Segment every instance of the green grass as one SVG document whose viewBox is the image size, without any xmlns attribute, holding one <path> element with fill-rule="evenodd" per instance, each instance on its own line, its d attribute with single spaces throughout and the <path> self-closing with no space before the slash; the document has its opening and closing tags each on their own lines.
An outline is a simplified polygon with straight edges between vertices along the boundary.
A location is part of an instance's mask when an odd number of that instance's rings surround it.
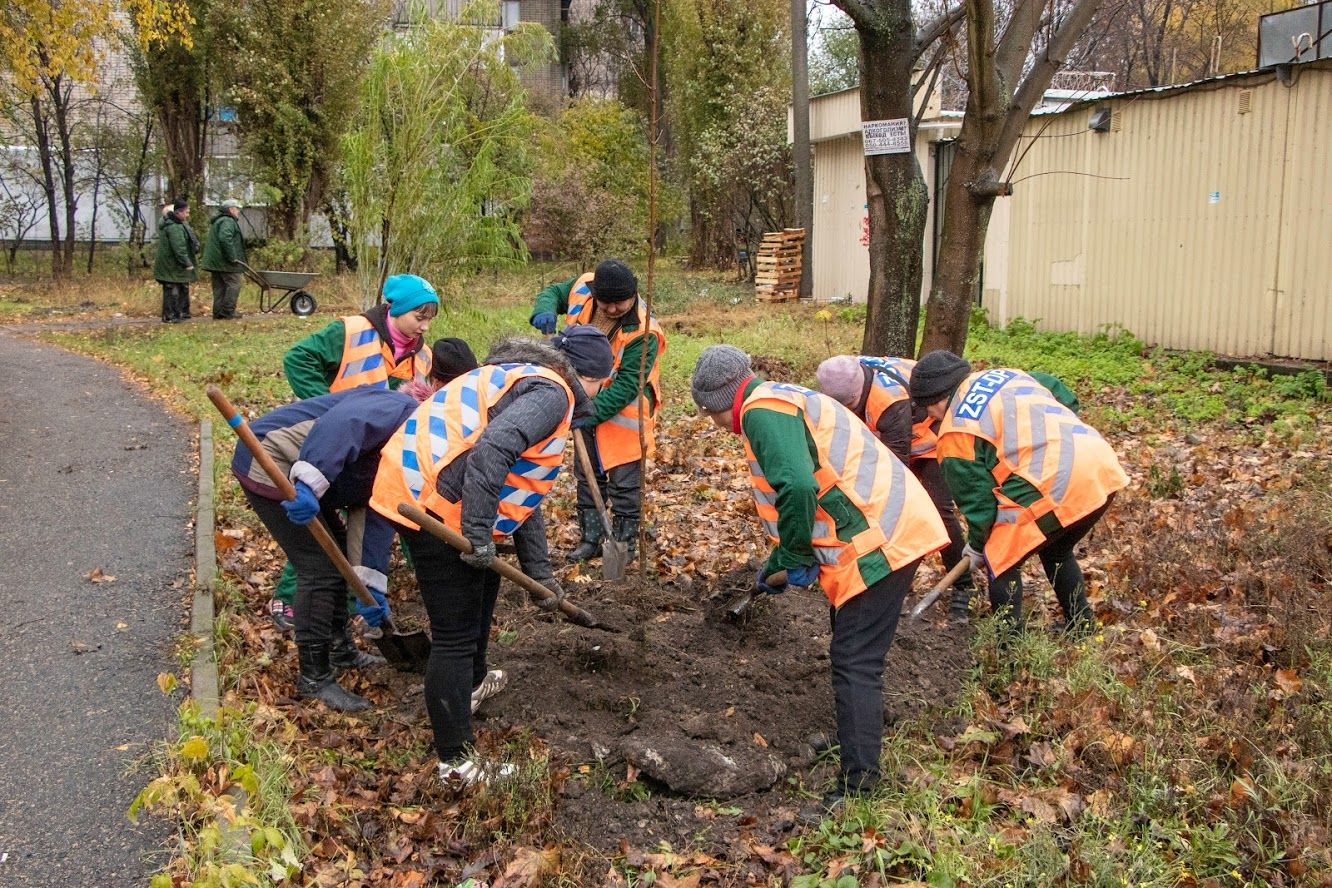
<svg viewBox="0 0 1332 888">
<path fill-rule="evenodd" d="M 178 739 L 159 750 L 160 776 L 142 790 L 128 811 L 132 820 L 145 812 L 173 813 L 182 824 L 171 863 L 151 881 L 152 888 L 170 888 L 175 876 L 198 888 L 210 888 L 234 885 L 278 885 L 299 872 L 306 849 L 289 809 L 291 757 L 281 743 L 254 735 L 248 711 L 223 709 L 216 718 L 204 718 L 192 702 L 187 702 L 179 708 Z"/>
</svg>

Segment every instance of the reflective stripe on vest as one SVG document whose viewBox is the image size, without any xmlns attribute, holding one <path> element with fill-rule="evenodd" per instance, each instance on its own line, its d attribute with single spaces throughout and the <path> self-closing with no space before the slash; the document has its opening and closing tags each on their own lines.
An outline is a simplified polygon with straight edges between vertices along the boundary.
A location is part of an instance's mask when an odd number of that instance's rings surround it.
<svg viewBox="0 0 1332 888">
<path fill-rule="evenodd" d="M 939 458 L 974 459 L 974 449 L 968 437 L 985 439 L 997 449 L 998 463 L 992 471 L 998 503 L 997 519 L 984 549 L 990 569 L 997 575 L 1019 563 L 1046 540 L 1036 521 L 1052 512 L 1064 528 L 1102 507 L 1111 494 L 1129 483 L 1111 446 L 1031 376 L 1019 370 L 997 368 L 971 374 L 960 384 L 948 407 L 939 431 Z M 1012 474 L 1023 478 L 1043 496 L 1031 506 L 1023 507 L 1002 494 L 1000 488 Z"/>
<path fill-rule="evenodd" d="M 431 363 L 431 351 L 424 346 L 414 355 L 394 363 L 391 343 L 385 343 L 369 319 L 362 315 L 343 317 L 345 333 L 341 364 L 330 386 L 330 392 L 338 392 L 365 385 L 387 388 L 390 378 L 408 381 L 414 378 L 429 383 Z"/>
<path fill-rule="evenodd" d="M 595 433 L 598 457 L 603 468 L 607 469 L 638 461 L 641 455 L 639 428 L 640 402 L 645 427 L 643 436 L 649 457 L 654 453 L 656 416 L 661 403 L 660 387 L 661 361 L 666 349 L 665 336 L 656 319 L 647 315 L 644 303 L 640 298 L 634 307 L 639 327 L 634 333 L 626 333 L 620 326 L 610 338 L 613 355 L 613 377 L 620 369 L 624 351 L 627 345 L 644 334 L 656 336 L 658 343 L 658 356 L 644 383 L 644 390 L 652 392 L 651 398 L 640 395 L 614 416 L 596 426 Z M 594 274 L 586 273 L 578 278 L 571 287 L 565 324 L 588 323 L 593 311 L 593 299 L 589 286 Z M 637 377 L 637 366 L 626 369 Z"/>
<path fill-rule="evenodd" d="M 876 550 L 882 552 L 891 570 L 897 570 L 945 546 L 949 540 L 941 520 L 923 486 L 853 413 L 827 396 L 794 385 L 764 382 L 755 387 L 741 407 L 741 418 L 750 409 L 768 409 L 802 418 L 817 450 L 816 478 L 819 499 L 835 487 L 843 493 L 869 526 L 847 542 L 839 539 L 837 520 L 816 503 L 811 543 L 820 569 L 819 582 L 835 608 L 867 588 L 856 560 Z M 775 491 L 766 479 L 747 438 L 745 442 L 753 492 L 760 520 L 772 541 L 780 544 Z"/>
<path fill-rule="evenodd" d="M 455 531 L 461 532 L 461 502 L 451 502 L 439 494 L 436 483 L 441 471 L 474 446 L 489 422 L 489 412 L 520 380 L 537 377 L 556 383 L 568 399 L 563 420 L 550 436 L 526 449 L 509 470 L 500 491 L 493 533 L 497 538 L 512 534 L 538 507 L 558 476 L 575 400 L 565 380 L 552 370 L 531 364 L 485 365 L 452 381 L 421 405 L 383 449 L 370 505 L 380 513 L 401 524 L 416 527 L 396 513 L 398 504 L 411 501 L 436 514 Z"/>
<path fill-rule="evenodd" d="M 883 412 L 894 404 L 909 398 L 909 384 L 916 362 L 905 358 L 860 356 L 859 362 L 875 371 L 864 410 L 866 422 L 872 430 L 877 430 L 878 422 Z M 918 459 L 935 458 L 937 441 L 933 420 L 927 417 L 919 422 L 913 423 L 911 433 L 910 456 L 912 460 Z"/>
</svg>

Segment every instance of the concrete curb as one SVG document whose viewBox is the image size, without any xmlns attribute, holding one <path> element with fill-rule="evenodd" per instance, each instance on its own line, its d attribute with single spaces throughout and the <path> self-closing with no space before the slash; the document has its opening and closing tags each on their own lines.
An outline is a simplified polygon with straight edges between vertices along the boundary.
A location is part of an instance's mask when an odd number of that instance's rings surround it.
<svg viewBox="0 0 1332 888">
<path fill-rule="evenodd" d="M 215 614 L 214 597 L 217 572 L 214 532 L 214 476 L 212 422 L 205 418 L 199 425 L 199 487 L 196 517 L 195 550 L 196 578 L 192 608 L 191 632 L 195 637 L 196 651 L 191 670 L 191 693 L 204 717 L 213 718 L 217 715 L 219 703 L 219 683 L 213 639 L 213 627 Z"/>
</svg>

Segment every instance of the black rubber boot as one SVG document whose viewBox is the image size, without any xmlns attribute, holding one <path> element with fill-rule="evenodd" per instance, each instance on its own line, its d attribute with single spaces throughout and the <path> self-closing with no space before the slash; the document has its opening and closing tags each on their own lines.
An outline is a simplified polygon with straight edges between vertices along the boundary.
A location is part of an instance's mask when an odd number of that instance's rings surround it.
<svg viewBox="0 0 1332 888">
<path fill-rule="evenodd" d="M 312 643 L 298 646 L 300 674 L 296 682 L 297 697 L 318 700 L 333 709 L 346 712 L 356 712 L 369 708 L 370 701 L 343 688 L 337 683 L 330 666 L 330 646 L 326 643 Z"/>
<path fill-rule="evenodd" d="M 344 625 L 340 631 L 335 630 L 329 654 L 329 662 L 332 674 L 335 678 L 348 669 L 359 669 L 386 664 L 387 660 L 383 657 L 360 649 L 356 646 L 350 634 L 350 628 Z"/>
<path fill-rule="evenodd" d="M 580 543 L 568 554 L 568 560 L 575 562 L 585 561 L 601 555 L 601 545 L 605 537 L 604 528 L 599 514 L 595 508 L 579 508 L 578 514 L 581 536 Z"/>
<path fill-rule="evenodd" d="M 636 551 L 639 529 L 639 519 L 615 516 L 612 523 L 613 540 L 626 543 L 627 556 L 630 561 L 636 557 Z"/>
<path fill-rule="evenodd" d="M 967 622 L 969 618 L 970 603 L 975 591 L 974 587 L 971 583 L 963 584 L 958 583 L 953 586 L 949 610 L 949 617 L 952 622 Z"/>
</svg>

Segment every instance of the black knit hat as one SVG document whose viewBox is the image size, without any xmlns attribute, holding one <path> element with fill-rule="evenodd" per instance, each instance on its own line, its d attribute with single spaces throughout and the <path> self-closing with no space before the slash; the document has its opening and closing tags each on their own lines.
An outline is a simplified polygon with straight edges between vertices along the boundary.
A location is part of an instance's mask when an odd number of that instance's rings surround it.
<svg viewBox="0 0 1332 888">
<path fill-rule="evenodd" d="M 610 376 L 613 370 L 613 353 L 608 340 L 604 333 L 594 325 L 569 325 L 550 340 L 550 344 L 565 355 L 578 375 L 591 379 L 603 379 Z"/>
<path fill-rule="evenodd" d="M 466 342 L 458 338 L 442 338 L 435 341 L 432 348 L 431 378 L 445 384 L 477 368 L 478 364 L 476 357 Z"/>
<path fill-rule="evenodd" d="M 184 197 L 178 197 L 173 200 L 172 206 L 174 211 L 178 211 L 182 209 L 186 209 L 190 206 L 188 202 Z"/>
<path fill-rule="evenodd" d="M 912 370 L 910 384 L 910 395 L 915 402 L 926 405 L 933 403 L 950 394 L 971 372 L 971 366 L 966 360 L 946 350 L 936 350 L 927 354 L 920 359 Z"/>
<path fill-rule="evenodd" d="M 637 278 L 624 262 L 616 259 L 608 259 L 599 264 L 595 270 L 593 280 L 588 288 L 596 301 L 615 303 L 637 296 L 638 288 Z"/>
</svg>

